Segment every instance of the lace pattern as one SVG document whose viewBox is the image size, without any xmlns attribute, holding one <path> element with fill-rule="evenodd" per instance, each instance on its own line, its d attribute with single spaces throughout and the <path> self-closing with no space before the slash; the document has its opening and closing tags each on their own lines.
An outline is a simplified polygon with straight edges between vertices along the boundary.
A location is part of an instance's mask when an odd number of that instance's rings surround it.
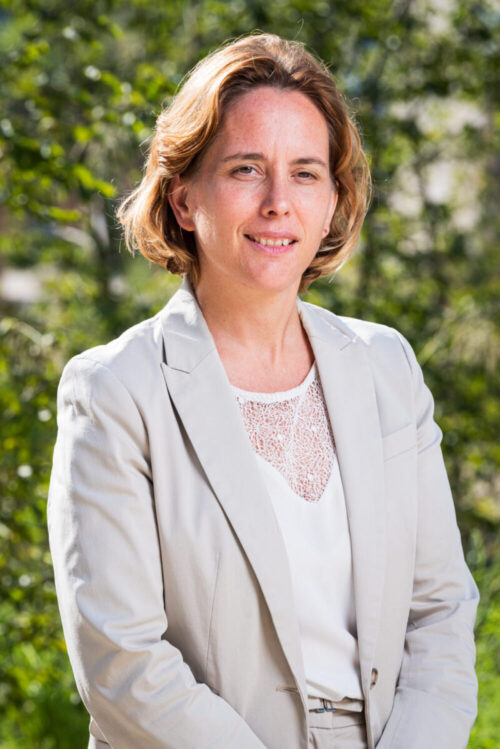
<svg viewBox="0 0 500 749">
<path fill-rule="evenodd" d="M 316 367 L 314 364 L 306 379 L 296 388 L 281 393 L 255 393 L 232 387 L 242 414 L 245 427 L 254 450 L 277 470 L 296 494 L 309 502 L 318 502 L 321 498 L 331 475 L 335 453 L 335 445 L 324 397 Z"/>
</svg>

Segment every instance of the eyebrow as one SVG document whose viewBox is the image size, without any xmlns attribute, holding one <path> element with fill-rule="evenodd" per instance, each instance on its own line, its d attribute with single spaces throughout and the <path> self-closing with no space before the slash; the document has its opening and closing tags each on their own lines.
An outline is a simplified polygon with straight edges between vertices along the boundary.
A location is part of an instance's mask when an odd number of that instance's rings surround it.
<svg viewBox="0 0 500 749">
<path fill-rule="evenodd" d="M 227 162 L 233 160 L 243 160 L 264 161 L 266 160 L 264 154 L 260 153 L 248 153 L 238 152 L 222 158 L 222 162 Z M 320 158 L 313 156 L 309 156 L 296 159 L 291 163 L 298 165 L 317 164 L 327 168 L 327 164 Z"/>
</svg>

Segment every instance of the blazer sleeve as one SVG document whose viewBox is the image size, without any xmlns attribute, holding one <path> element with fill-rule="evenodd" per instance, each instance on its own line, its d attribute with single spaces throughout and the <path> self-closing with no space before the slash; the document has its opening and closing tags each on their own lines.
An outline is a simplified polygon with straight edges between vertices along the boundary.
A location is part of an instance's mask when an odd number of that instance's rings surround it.
<svg viewBox="0 0 500 749">
<path fill-rule="evenodd" d="M 475 656 L 473 630 L 479 596 L 477 588 L 465 562 L 449 483 L 440 446 L 442 432 L 433 419 L 434 402 L 414 353 L 408 341 L 398 333 L 411 370 L 418 445 L 418 515 L 416 552 L 412 599 L 406 634 L 404 653 L 391 714 L 376 749 L 424 749 L 429 746 L 444 749 L 465 749 L 477 709 L 477 681 L 474 668 Z"/>
<path fill-rule="evenodd" d="M 58 390 L 58 434 L 54 452 L 48 503 L 49 538 L 59 605 L 68 652 L 81 698 L 92 717 L 91 731 L 117 749 L 265 749 L 261 742 L 237 712 L 203 683 L 197 683 L 181 652 L 168 642 L 168 623 L 164 607 L 161 563 L 154 508 L 154 491 L 148 458 L 148 435 L 139 410 L 128 390 L 108 367 L 81 354 L 69 362 L 63 373 Z"/>
</svg>

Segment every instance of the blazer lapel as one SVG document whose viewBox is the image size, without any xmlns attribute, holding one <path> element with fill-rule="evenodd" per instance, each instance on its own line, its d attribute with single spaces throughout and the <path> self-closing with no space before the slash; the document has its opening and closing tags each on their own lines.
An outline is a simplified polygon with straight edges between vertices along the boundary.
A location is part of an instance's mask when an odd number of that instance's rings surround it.
<svg viewBox="0 0 500 749">
<path fill-rule="evenodd" d="M 305 680 L 289 565 L 284 544 L 265 485 L 260 476 L 258 466 L 226 374 L 213 340 L 189 283 L 185 280 L 182 286 L 160 314 L 163 330 L 166 363 L 161 363 L 169 394 L 215 494 L 239 539 L 253 569 L 266 601 L 285 655 L 305 701 Z"/>
<path fill-rule="evenodd" d="M 384 510 L 384 467 L 379 417 L 373 380 L 366 345 L 337 316 L 325 318 L 321 312 L 299 300 L 298 308 L 314 351 L 332 427 L 345 496 L 351 539 L 357 630 L 362 686 L 366 696 L 370 683 L 375 643 L 377 635 L 384 577 L 385 535 Z"/>
</svg>

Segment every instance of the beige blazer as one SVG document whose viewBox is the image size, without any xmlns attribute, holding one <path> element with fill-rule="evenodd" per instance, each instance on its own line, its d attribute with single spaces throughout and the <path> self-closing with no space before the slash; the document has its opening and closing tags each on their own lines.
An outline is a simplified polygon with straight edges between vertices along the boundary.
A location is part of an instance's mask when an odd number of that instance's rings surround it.
<svg viewBox="0 0 500 749">
<path fill-rule="evenodd" d="M 58 393 L 58 431 L 49 493 L 48 524 L 58 598 L 67 647 L 80 695 L 91 716 L 89 747 L 129 749 L 308 749 L 308 720 L 305 679 L 286 550 L 221 360 L 189 283 L 185 283 L 158 315 L 131 328 L 116 340 L 75 357 L 65 367 Z M 473 630 L 478 593 L 464 560 L 440 445 L 441 431 L 433 420 L 433 401 L 411 347 L 397 331 L 383 325 L 339 316 L 297 300 L 315 355 L 333 429 L 345 493 L 351 537 L 360 664 L 370 749 L 459 749 L 465 747 L 476 709 Z"/>
</svg>

